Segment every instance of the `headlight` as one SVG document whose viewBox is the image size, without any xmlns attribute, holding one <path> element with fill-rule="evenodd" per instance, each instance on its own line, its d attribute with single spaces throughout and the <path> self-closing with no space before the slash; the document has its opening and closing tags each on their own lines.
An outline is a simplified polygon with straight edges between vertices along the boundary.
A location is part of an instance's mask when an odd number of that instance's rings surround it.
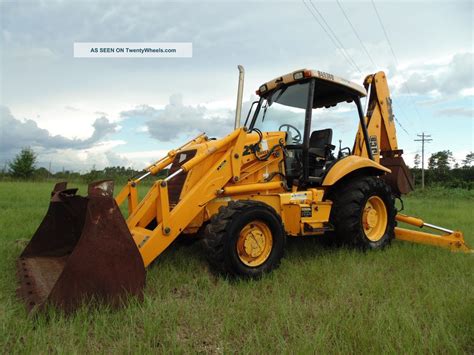
<svg viewBox="0 0 474 355">
<path fill-rule="evenodd" d="M 266 92 L 267 91 L 267 87 L 265 84 L 261 86 L 260 87 L 258 91 L 261 95 L 262 94 Z"/>
<path fill-rule="evenodd" d="M 302 71 L 298 72 L 297 72 L 293 74 L 294 81 L 295 80 L 299 80 L 303 78 L 304 78 L 304 72 Z"/>
<path fill-rule="evenodd" d="M 311 77 L 312 73 L 311 70 L 306 70 L 302 71 L 299 71 L 293 74 L 294 81 L 295 80 L 302 80 L 300 79 Z"/>
</svg>

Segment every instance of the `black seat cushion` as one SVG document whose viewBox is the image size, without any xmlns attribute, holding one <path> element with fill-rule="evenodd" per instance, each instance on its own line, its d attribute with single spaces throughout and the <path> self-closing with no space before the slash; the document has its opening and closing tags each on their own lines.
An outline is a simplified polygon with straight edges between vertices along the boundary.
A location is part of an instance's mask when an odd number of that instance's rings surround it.
<svg viewBox="0 0 474 355">
<path fill-rule="evenodd" d="M 332 139 L 332 129 L 329 128 L 327 129 L 313 131 L 310 137 L 309 148 L 309 153 L 313 154 L 319 157 L 325 158 L 327 154 L 327 146 L 331 145 Z"/>
</svg>

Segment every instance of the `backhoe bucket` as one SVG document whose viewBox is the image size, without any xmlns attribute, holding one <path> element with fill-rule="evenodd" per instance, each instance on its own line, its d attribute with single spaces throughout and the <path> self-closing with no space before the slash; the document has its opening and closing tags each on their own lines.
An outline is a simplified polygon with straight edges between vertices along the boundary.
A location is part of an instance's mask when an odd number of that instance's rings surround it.
<svg viewBox="0 0 474 355">
<path fill-rule="evenodd" d="M 389 156 L 387 157 L 382 157 L 380 161 L 381 165 L 385 166 L 391 170 L 390 174 L 383 175 L 382 177 L 385 181 L 391 188 L 393 193 L 399 196 L 410 192 L 414 190 L 414 184 L 412 175 L 409 170 L 401 156 Z"/>
<path fill-rule="evenodd" d="M 84 302 L 93 299 L 104 301 L 113 305 L 120 305 L 122 300 L 128 295 L 142 296 L 145 280 L 144 264 L 124 219 L 113 197 L 113 181 L 99 181 L 89 185 L 87 197 L 76 196 L 77 189 L 67 189 L 67 182 L 57 183 L 53 190 L 50 204 L 46 215 L 29 243 L 21 254 L 17 264 L 20 283 L 18 294 L 25 300 L 28 311 L 39 310 L 50 304 L 69 312 Z"/>
</svg>

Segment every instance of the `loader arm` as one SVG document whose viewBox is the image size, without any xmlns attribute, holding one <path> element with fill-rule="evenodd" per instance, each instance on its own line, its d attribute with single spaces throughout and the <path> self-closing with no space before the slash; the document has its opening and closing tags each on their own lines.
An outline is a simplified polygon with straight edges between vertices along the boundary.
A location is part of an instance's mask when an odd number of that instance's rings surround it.
<svg viewBox="0 0 474 355">
<path fill-rule="evenodd" d="M 169 151 L 165 156 L 149 166 L 138 176 L 132 177 L 115 198 L 116 202 L 120 207 L 127 199 L 128 203 L 128 211 L 129 215 L 135 211 L 138 205 L 138 198 L 137 185 L 145 178 L 150 175 L 155 175 L 171 164 L 178 153 L 190 146 L 201 143 L 207 139 L 204 133 L 203 133 L 174 150 Z"/>
<path fill-rule="evenodd" d="M 205 208 L 208 202 L 220 194 L 228 193 L 231 189 L 256 191 L 282 189 L 282 183 L 274 181 L 231 186 L 240 181 L 241 175 L 242 156 L 244 155 L 244 146 L 248 141 L 248 133 L 245 128 L 240 128 L 222 139 L 214 141 L 205 151 L 198 154 L 183 164 L 180 169 L 169 175 L 166 179 L 156 181 L 145 197 L 138 204 L 136 189 L 137 180 L 131 181 L 119 194 L 116 199 L 117 203 L 121 204 L 128 199 L 130 215 L 127 219 L 127 224 L 142 257 L 145 268 L 168 247 L 189 225 Z M 201 163 L 209 164 L 210 160 L 213 163 L 173 207 L 170 203 L 169 192 L 169 182 L 181 174 L 194 173 L 193 168 Z M 154 164 L 148 171 L 152 174 L 156 174 L 162 168 L 169 165 L 172 157 L 192 145 L 193 141 Z M 150 227 L 150 223 L 155 223 L 156 220 L 156 226 Z"/>
<path fill-rule="evenodd" d="M 134 213 L 128 218 L 127 223 L 141 254 L 146 267 L 169 246 L 205 206 L 207 202 L 215 197 L 216 191 L 222 188 L 232 177 L 230 164 L 219 169 L 223 162 L 231 160 L 231 155 L 233 148 L 233 144 L 241 134 L 245 134 L 244 130 L 237 130 L 224 139 L 216 151 L 220 149 L 224 150 L 224 154 L 215 163 L 205 176 L 185 195 L 170 212 L 167 181 L 163 180 L 156 182 L 153 188 L 143 200 Z M 147 207 L 156 203 L 159 211 L 158 219 L 161 213 L 161 221 L 152 232 L 140 226 L 140 220 L 147 211 Z M 183 172 L 188 171 L 207 156 L 197 156 L 183 166 Z"/>
</svg>

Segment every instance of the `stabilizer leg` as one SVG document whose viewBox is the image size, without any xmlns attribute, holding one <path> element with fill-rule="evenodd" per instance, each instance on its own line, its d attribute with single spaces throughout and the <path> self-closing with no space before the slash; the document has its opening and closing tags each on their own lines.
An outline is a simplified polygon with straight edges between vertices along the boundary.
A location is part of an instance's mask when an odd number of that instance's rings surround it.
<svg viewBox="0 0 474 355">
<path fill-rule="evenodd" d="M 421 244 L 432 245 L 447 248 L 453 251 L 458 251 L 470 253 L 474 252 L 465 242 L 463 233 L 459 231 L 454 231 L 441 227 L 427 223 L 426 223 L 421 219 L 401 214 L 397 214 L 396 219 L 397 221 L 412 225 L 421 228 L 426 227 L 440 231 L 445 234 L 441 235 L 396 227 L 395 230 L 395 239 Z"/>
</svg>

